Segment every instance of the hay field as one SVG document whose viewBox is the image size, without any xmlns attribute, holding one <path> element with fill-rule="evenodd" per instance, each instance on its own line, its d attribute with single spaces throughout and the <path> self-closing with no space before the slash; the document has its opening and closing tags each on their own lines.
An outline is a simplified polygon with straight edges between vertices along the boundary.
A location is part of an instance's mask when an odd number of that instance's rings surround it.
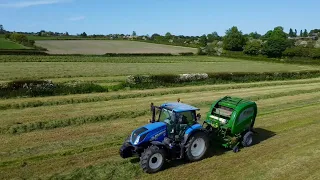
<svg viewBox="0 0 320 180">
<path fill-rule="evenodd" d="M 197 48 L 192 48 L 176 46 L 158 44 L 139 42 L 135 41 L 115 40 L 45 40 L 41 41 L 36 41 L 36 45 L 49 49 L 49 53 L 56 54 L 94 54 L 117 53 L 168 53 L 177 54 L 181 52 L 190 52 L 197 53 Z"/>
<path fill-rule="evenodd" d="M 136 90 L 121 92 L 95 93 L 88 95 L 75 95 L 1 100 L 0 119 L 1 123 L 0 166 L 0 179 L 18 178 L 65 179 L 93 178 L 98 179 L 175 179 L 179 178 L 188 179 L 219 179 L 223 178 L 234 179 L 315 179 L 319 176 L 320 144 L 319 139 L 320 121 L 319 117 L 320 97 L 320 78 L 313 79 L 269 82 L 246 83 L 227 85 L 209 85 L 147 90 Z M 185 102 L 200 107 L 202 115 L 206 113 L 212 101 L 226 95 L 238 96 L 254 100 L 258 103 L 259 111 L 256 126 L 255 145 L 249 148 L 242 149 L 238 154 L 216 147 L 212 147 L 206 159 L 195 163 L 185 163 L 179 160 L 167 165 L 164 171 L 152 175 L 144 174 L 141 170 L 136 158 L 123 160 L 118 154 L 118 150 L 125 137 L 134 129 L 146 123 L 151 115 L 147 108 L 151 101 L 157 104 L 168 101 L 173 101 L 179 97 Z M 32 103 L 44 102 L 33 108 Z M 40 123 L 47 124 L 43 127 L 36 126 Z M 96 101 L 85 101 L 94 97 Z M 20 133 L 12 132 L 15 127 Z M 25 124 L 30 129 L 22 128 Z"/>
</svg>

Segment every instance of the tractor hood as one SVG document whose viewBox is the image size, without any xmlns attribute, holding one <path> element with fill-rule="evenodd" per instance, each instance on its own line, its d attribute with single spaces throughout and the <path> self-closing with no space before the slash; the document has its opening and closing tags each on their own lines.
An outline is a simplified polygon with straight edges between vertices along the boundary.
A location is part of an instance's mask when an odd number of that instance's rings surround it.
<svg viewBox="0 0 320 180">
<path fill-rule="evenodd" d="M 147 142 L 154 141 L 162 141 L 166 135 L 166 130 L 167 128 L 166 123 L 162 122 L 154 122 L 156 123 L 151 123 L 141 127 L 133 131 L 130 137 L 130 141 L 132 145 L 139 145 Z"/>
</svg>

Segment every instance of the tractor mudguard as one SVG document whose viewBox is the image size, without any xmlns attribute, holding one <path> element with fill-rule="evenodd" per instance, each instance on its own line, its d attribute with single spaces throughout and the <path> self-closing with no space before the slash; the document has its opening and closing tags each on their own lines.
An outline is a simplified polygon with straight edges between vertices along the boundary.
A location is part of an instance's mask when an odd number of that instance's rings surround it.
<svg viewBox="0 0 320 180">
<path fill-rule="evenodd" d="M 194 124 L 194 125 L 188 128 L 185 133 L 184 136 L 183 140 L 181 144 L 184 145 L 186 144 L 190 136 L 191 136 L 197 132 L 206 132 L 206 129 L 204 128 L 199 124 Z"/>
</svg>

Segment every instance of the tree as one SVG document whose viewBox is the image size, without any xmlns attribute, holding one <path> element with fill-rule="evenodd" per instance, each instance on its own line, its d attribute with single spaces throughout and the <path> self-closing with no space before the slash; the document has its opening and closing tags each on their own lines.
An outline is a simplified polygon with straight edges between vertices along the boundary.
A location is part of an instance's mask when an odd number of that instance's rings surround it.
<svg viewBox="0 0 320 180">
<path fill-rule="evenodd" d="M 287 34 L 284 32 L 282 27 L 277 27 L 272 31 L 270 31 L 269 36 L 270 37 L 266 39 L 266 43 L 264 43 L 262 49 L 263 53 L 269 57 L 281 57 L 286 48 L 290 46 L 290 42 L 292 42 L 287 39 Z"/>
<path fill-rule="evenodd" d="M 0 24 L 0 34 L 4 34 L 5 32 L 4 28 L 2 24 Z"/>
<path fill-rule="evenodd" d="M 295 28 L 294 37 L 297 37 L 297 30 Z"/>
<path fill-rule="evenodd" d="M 301 29 L 300 32 L 300 37 L 303 37 L 303 33 Z"/>
<path fill-rule="evenodd" d="M 80 34 L 80 36 L 84 37 L 88 37 L 87 36 L 86 32 L 82 32 L 84 33 Z"/>
<path fill-rule="evenodd" d="M 269 39 L 273 31 L 271 30 L 269 30 L 266 34 L 262 36 L 262 40 L 266 40 Z"/>
<path fill-rule="evenodd" d="M 207 42 L 212 43 L 214 41 L 214 37 L 213 34 L 208 34 L 207 37 Z"/>
<path fill-rule="evenodd" d="M 250 55 L 259 55 L 262 47 L 262 41 L 260 40 L 254 40 L 247 42 L 247 43 L 244 49 L 244 53 Z"/>
<path fill-rule="evenodd" d="M 292 29 L 293 28 L 290 28 L 289 33 L 289 37 L 294 37 L 294 33 Z"/>
<path fill-rule="evenodd" d="M 221 40 L 221 38 L 216 31 L 212 33 L 214 40 Z"/>
<path fill-rule="evenodd" d="M 152 39 L 150 40 L 154 40 L 161 35 L 158 35 L 160 34 L 155 33 L 150 37 Z"/>
<path fill-rule="evenodd" d="M 201 47 L 206 47 L 208 42 L 207 37 L 205 34 L 201 36 L 199 42 Z"/>
<path fill-rule="evenodd" d="M 303 37 L 308 37 L 308 33 L 306 29 L 305 28 L 303 35 Z"/>
<path fill-rule="evenodd" d="M 172 38 L 172 34 L 169 32 L 168 31 L 165 35 L 166 40 L 167 39 L 171 39 Z"/>
<path fill-rule="evenodd" d="M 221 38 L 216 31 L 212 33 L 207 35 L 207 38 L 208 42 L 212 42 L 216 40 L 219 40 L 217 41 L 221 40 Z"/>
<path fill-rule="evenodd" d="M 233 26 L 233 27 L 227 30 L 226 33 L 225 38 L 224 36 L 223 43 L 224 49 L 234 51 L 242 51 L 244 46 L 246 42 L 245 38 L 242 33 L 241 30 L 240 32 L 236 26 Z"/>
<path fill-rule="evenodd" d="M 134 37 L 138 35 L 137 34 L 134 30 L 132 33 L 133 38 Z"/>
<path fill-rule="evenodd" d="M 249 38 L 250 37 L 254 39 L 258 39 L 262 36 L 258 33 L 256 32 L 252 32 L 249 34 Z"/>
<path fill-rule="evenodd" d="M 8 33 L 6 34 L 5 35 L 5 39 L 10 39 L 10 34 Z"/>
</svg>

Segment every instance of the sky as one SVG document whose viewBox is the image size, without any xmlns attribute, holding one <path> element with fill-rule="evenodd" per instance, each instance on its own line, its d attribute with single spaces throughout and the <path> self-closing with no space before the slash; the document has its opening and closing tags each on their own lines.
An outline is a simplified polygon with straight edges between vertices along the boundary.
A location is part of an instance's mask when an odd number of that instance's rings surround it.
<svg viewBox="0 0 320 180">
<path fill-rule="evenodd" d="M 277 26 L 282 26 L 287 31 L 291 28 L 299 30 L 302 29 L 312 30 L 310 29 L 320 28 L 320 0 L 229 0 L 225 1 L 219 0 L 116 0 L 6 0 L 0 0 L 0 22 L 6 30 L 12 31 L 35 32 L 42 30 L 57 32 L 69 32 L 69 34 L 78 34 L 85 32 L 88 34 L 111 34 L 115 33 L 124 34 L 131 34 L 133 30 L 139 35 L 158 33 L 163 35 L 167 32 L 177 35 L 198 35 L 207 34 L 216 31 L 220 35 L 224 35 L 225 31 L 231 27 L 236 26 L 244 33 L 256 32 L 263 34 Z"/>
</svg>

